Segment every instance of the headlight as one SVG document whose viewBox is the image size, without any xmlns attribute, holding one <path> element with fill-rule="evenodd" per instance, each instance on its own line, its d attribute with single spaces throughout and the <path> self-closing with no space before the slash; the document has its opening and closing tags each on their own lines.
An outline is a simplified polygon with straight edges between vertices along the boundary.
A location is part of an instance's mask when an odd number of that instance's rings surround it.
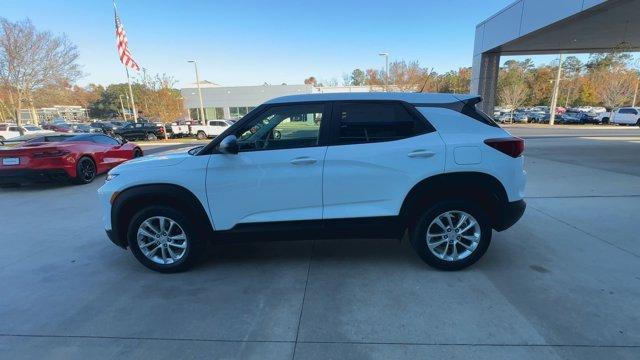
<svg viewBox="0 0 640 360">
<path fill-rule="evenodd" d="M 112 173 L 108 173 L 108 174 L 105 181 L 109 181 L 112 180 L 118 176 L 120 174 Z"/>
</svg>

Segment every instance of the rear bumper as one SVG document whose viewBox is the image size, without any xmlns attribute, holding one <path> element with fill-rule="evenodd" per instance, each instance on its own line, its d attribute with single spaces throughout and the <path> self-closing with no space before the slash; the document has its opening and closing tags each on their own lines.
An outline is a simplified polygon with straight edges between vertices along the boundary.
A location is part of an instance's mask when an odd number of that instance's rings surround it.
<svg viewBox="0 0 640 360">
<path fill-rule="evenodd" d="M 507 229 L 514 225 L 522 216 L 524 214 L 526 207 L 526 202 L 522 199 L 520 200 L 506 203 L 499 212 L 494 220 L 493 228 L 497 231 L 502 231 Z"/>
<path fill-rule="evenodd" d="M 26 183 L 35 182 L 60 181 L 68 180 L 70 177 L 68 173 L 63 169 L 16 169 L 12 170 L 0 170 L 0 184 Z"/>
</svg>

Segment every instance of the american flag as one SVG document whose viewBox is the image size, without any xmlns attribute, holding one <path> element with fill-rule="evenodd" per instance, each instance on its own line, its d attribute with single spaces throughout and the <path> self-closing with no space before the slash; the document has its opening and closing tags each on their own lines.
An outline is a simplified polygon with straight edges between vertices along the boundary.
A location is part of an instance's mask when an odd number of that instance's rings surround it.
<svg viewBox="0 0 640 360">
<path fill-rule="evenodd" d="M 130 51 L 129 52 L 128 43 L 125 30 L 116 11 L 115 14 L 115 22 L 117 42 L 117 48 L 119 55 L 120 60 L 125 66 L 137 71 L 140 69 L 138 64 L 134 60 Z"/>
</svg>

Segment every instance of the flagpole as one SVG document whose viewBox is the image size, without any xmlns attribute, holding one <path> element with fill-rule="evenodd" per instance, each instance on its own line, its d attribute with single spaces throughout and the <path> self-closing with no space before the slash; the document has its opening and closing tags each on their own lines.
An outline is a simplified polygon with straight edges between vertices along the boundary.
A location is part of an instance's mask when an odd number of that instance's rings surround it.
<svg viewBox="0 0 640 360">
<path fill-rule="evenodd" d="M 138 119 L 137 112 L 134 100 L 130 78 L 129 73 L 127 66 L 125 66 L 125 70 L 126 72 L 128 85 L 130 98 L 131 99 L 131 103 L 133 114 L 134 122 L 137 123 Z"/>
</svg>

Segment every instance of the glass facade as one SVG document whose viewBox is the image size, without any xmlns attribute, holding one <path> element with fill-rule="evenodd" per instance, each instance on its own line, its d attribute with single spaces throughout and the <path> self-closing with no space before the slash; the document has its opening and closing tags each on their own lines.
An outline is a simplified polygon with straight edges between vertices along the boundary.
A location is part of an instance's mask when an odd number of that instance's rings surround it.
<svg viewBox="0 0 640 360">
<path fill-rule="evenodd" d="M 224 119 L 224 109 L 221 107 L 208 107 L 204 109 L 206 120 L 213 120 Z M 200 108 L 189 108 L 191 119 L 200 121 Z"/>
<path fill-rule="evenodd" d="M 221 107 L 209 107 L 205 108 L 205 115 L 207 120 L 213 120 L 224 119 L 224 109 Z"/>
<path fill-rule="evenodd" d="M 230 112 L 230 117 L 233 119 L 238 119 L 244 116 L 249 112 L 254 109 L 256 108 L 252 106 L 243 106 L 241 107 L 231 107 L 229 108 Z"/>
<path fill-rule="evenodd" d="M 206 120 L 219 120 L 226 119 L 225 112 L 223 107 L 207 107 L 204 109 L 205 113 Z M 244 116 L 249 112 L 256 108 L 254 106 L 242 106 L 238 107 L 229 107 L 230 119 L 238 119 Z M 189 108 L 191 119 L 198 121 L 200 120 L 200 113 L 199 108 Z"/>
</svg>

